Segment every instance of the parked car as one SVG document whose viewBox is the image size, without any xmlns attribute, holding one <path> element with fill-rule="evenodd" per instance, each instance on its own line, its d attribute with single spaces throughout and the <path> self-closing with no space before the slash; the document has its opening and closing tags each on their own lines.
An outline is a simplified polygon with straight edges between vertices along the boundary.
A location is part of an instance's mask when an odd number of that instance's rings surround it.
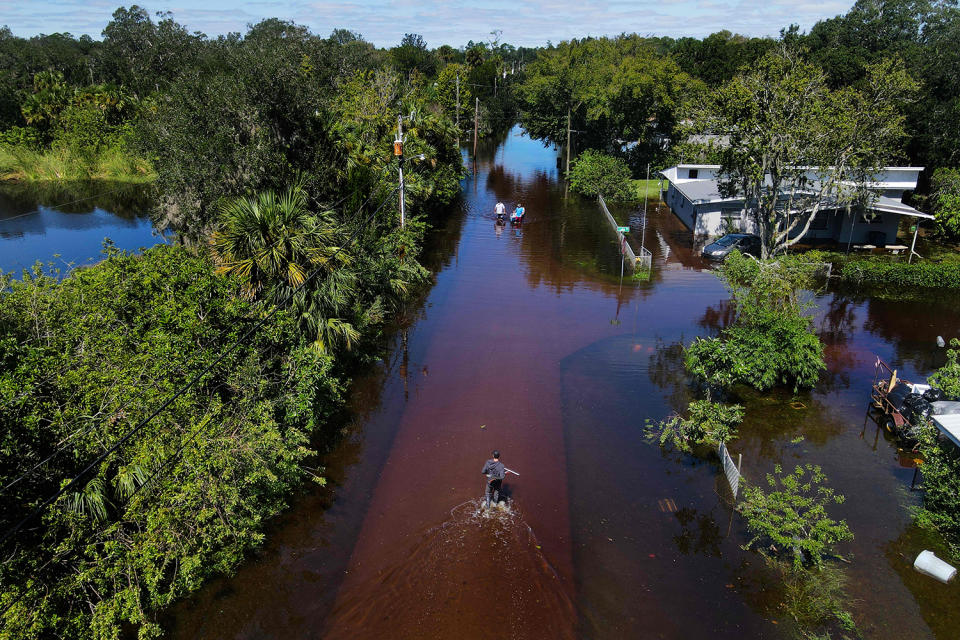
<svg viewBox="0 0 960 640">
<path fill-rule="evenodd" d="M 702 256 L 709 259 L 716 260 L 723 260 L 735 249 L 743 253 L 759 256 L 761 249 L 760 238 L 754 234 L 738 233 L 731 233 L 723 236 L 717 240 L 705 246 L 702 251 Z"/>
</svg>

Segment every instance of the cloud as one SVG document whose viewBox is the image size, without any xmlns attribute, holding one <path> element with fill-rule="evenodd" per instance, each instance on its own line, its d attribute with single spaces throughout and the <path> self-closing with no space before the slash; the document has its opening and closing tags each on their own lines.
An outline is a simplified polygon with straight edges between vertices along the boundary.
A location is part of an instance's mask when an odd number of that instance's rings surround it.
<svg viewBox="0 0 960 640">
<path fill-rule="evenodd" d="M 489 40 L 491 30 L 502 30 L 501 41 L 521 46 L 535 46 L 576 37 L 611 35 L 635 32 L 647 35 L 703 37 L 721 29 L 752 36 L 774 36 L 793 22 L 808 30 L 816 21 L 847 12 L 853 1 L 768 0 L 763 3 L 744 0 L 611 0 L 607 2 L 556 0 L 493 0 L 489 1 L 357 0 L 342 2 L 291 0 L 284 2 L 211 0 L 198 4 L 142 4 L 152 11 L 172 11 L 175 19 L 192 31 L 200 31 L 212 36 L 246 30 L 247 25 L 273 16 L 303 24 L 321 36 L 338 27 L 358 32 L 378 46 L 393 46 L 407 33 L 420 33 L 432 48 L 447 43 L 458 47 L 469 41 Z M 31 2 L 0 1 L 0 20 L 19 36 L 61 32 L 99 37 L 117 5 L 103 0 L 35 0 Z"/>
</svg>

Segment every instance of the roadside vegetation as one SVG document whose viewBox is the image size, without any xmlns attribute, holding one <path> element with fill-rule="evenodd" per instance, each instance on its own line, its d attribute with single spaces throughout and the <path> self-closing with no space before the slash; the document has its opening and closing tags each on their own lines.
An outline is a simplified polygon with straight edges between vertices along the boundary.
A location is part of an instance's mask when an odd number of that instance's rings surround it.
<svg viewBox="0 0 960 640">
<path fill-rule="evenodd" d="M 612 202 L 619 202 L 632 199 L 635 193 L 632 187 L 630 169 L 624 161 L 618 158 L 604 154 L 594 150 L 587 150 L 579 156 L 571 168 L 569 177 L 570 185 L 573 190 L 586 196 L 595 198 L 599 195 L 603 196 L 605 200 Z"/>
<path fill-rule="evenodd" d="M 960 259 L 944 262 L 917 261 L 913 263 L 876 260 L 854 259 L 838 262 L 840 282 L 860 286 L 868 286 L 878 290 L 903 293 L 918 289 L 931 290 L 953 290 L 960 289 Z"/>
<path fill-rule="evenodd" d="M 923 507 L 917 512 L 917 520 L 920 525 L 938 531 L 949 544 L 955 557 L 960 558 L 960 452 L 956 446 L 943 438 L 932 424 L 928 423 L 921 429 L 919 447 L 923 460 L 922 468 L 923 484 Z M 947 350 L 947 362 L 927 382 L 942 390 L 947 398 L 960 401 L 960 340 L 953 338 Z"/>
<path fill-rule="evenodd" d="M 807 313 L 811 305 L 803 301 L 803 291 L 815 287 L 818 266 L 795 256 L 763 261 L 733 252 L 717 272 L 729 289 L 734 309 L 731 323 L 716 336 L 697 339 L 685 350 L 685 372 L 703 398 L 689 403 L 687 418 L 677 414 L 647 429 L 662 447 L 700 455 L 737 439 L 745 407 L 730 402 L 744 386 L 761 392 L 783 386 L 796 392 L 814 387 L 825 368 L 823 346 Z M 821 468 L 809 463 L 785 472 L 778 464 L 764 483 L 741 480 L 743 495 L 737 507 L 752 537 L 743 547 L 759 551 L 776 579 L 779 613 L 786 613 L 796 622 L 798 633 L 805 638 L 823 637 L 834 631 L 856 634 L 856 626 L 845 605 L 845 570 L 836 564 L 836 545 L 854 536 L 844 520 L 834 518 L 830 511 L 845 501 L 831 489 Z"/>
<path fill-rule="evenodd" d="M 804 313 L 812 306 L 803 300 L 801 287 L 810 280 L 810 275 L 803 269 L 785 262 L 758 261 L 734 251 L 721 267 L 720 274 L 730 292 L 736 311 L 734 322 L 715 337 L 699 338 L 687 349 L 687 370 L 709 387 L 727 387 L 743 383 L 761 391 L 785 385 L 795 391 L 813 386 L 826 368 L 823 358 L 823 346 L 815 333 L 809 316 Z"/>
<path fill-rule="evenodd" d="M 845 15 L 819 22 L 805 35 L 787 25 L 779 39 L 742 37 L 725 31 L 701 38 L 579 38 L 533 50 L 502 43 L 498 31 L 485 41 L 430 49 L 421 36 L 408 33 L 396 47 L 381 50 L 345 28 L 321 37 L 285 20 L 264 20 L 242 33 L 213 39 L 136 6 L 118 9 L 98 40 L 55 34 L 24 39 L 0 28 L 0 179 L 23 182 L 152 182 L 158 196 L 157 225 L 174 231 L 183 243 L 126 256 L 107 246 L 103 264 L 66 274 L 0 275 L 0 485 L 3 495 L 0 579 L 0 638 L 159 638 L 162 611 L 214 575 L 228 573 L 262 542 L 272 520 L 306 481 L 324 483 L 315 452 L 331 437 L 352 368 L 374 356 L 385 325 L 429 276 L 417 260 L 428 218 L 457 197 L 463 172 L 457 143 L 502 132 L 517 122 L 544 145 L 574 145 L 570 179 L 575 192 L 626 200 L 642 198 L 641 172 L 695 159 L 720 162 L 728 182 L 754 195 L 767 258 L 791 244 L 784 231 L 810 221 L 786 218 L 763 188 L 763 173 L 775 167 L 784 187 L 805 194 L 798 165 L 833 166 L 811 210 L 835 197 L 855 212 L 869 170 L 897 159 L 928 167 L 933 177 L 917 196 L 936 214 L 939 240 L 958 240 L 960 113 L 955 81 L 960 75 L 960 11 L 951 2 L 859 1 Z M 700 397 L 655 430 L 660 443 L 686 451 L 735 440 L 745 412 L 735 401 L 737 388 L 808 390 L 825 370 L 822 344 L 813 330 L 802 290 L 811 288 L 812 266 L 788 256 L 758 261 L 734 254 L 720 270 L 736 309 L 731 325 L 687 347 L 685 365 Z M 832 562 L 837 545 L 853 533 L 830 513 L 841 502 L 816 466 L 804 466 L 748 487 L 741 509 L 759 548 L 783 577 L 786 606 L 804 630 L 831 624 L 853 629 L 842 605 L 844 572 Z M 924 446 L 926 499 L 920 518 L 958 546 L 957 457 L 929 437 Z M 955 261 L 911 265 L 849 260 L 840 271 L 849 282 L 901 287 L 945 287 L 960 282 Z M 391 152 L 399 115 L 404 117 L 408 222 L 400 230 L 396 208 L 396 161 Z M 726 149 L 686 144 L 688 134 L 728 133 L 735 144 Z M 180 386 L 203 374 L 150 423 L 143 421 Z M 956 351 L 937 379 L 942 386 L 956 384 Z"/>
<path fill-rule="evenodd" d="M 445 103 L 441 73 L 454 64 L 464 86 L 490 80 L 488 115 L 510 110 L 510 79 L 502 77 L 516 49 L 490 42 L 436 52 L 412 34 L 393 50 L 379 50 L 347 30 L 321 38 L 294 24 L 268 19 L 241 36 L 211 40 L 162 16 L 155 22 L 144 10 L 133 7 L 116 11 L 100 42 L 50 35 L 27 40 L 0 31 L 0 56 L 5 62 L 0 162 L 5 177 L 19 179 L 18 190 L 45 183 L 89 186 L 99 177 L 110 191 L 130 181 L 149 181 L 157 198 L 156 225 L 173 231 L 182 242 L 127 256 L 107 245 L 103 263 L 62 274 L 44 269 L 0 276 L 0 489 L 3 493 L 0 587 L 0 638 L 154 638 L 163 634 L 158 621 L 166 608 L 213 576 L 230 572 L 261 543 L 273 519 L 308 482 L 325 482 L 316 453 L 338 436 L 337 418 L 351 374 L 379 353 L 385 326 L 429 280 L 418 259 L 430 213 L 438 213 L 458 195 L 463 171 L 455 140 L 473 128 Z M 399 227 L 393 138 L 400 114 L 404 115 L 407 225 Z M 488 98 L 482 86 L 472 95 Z"/>
</svg>

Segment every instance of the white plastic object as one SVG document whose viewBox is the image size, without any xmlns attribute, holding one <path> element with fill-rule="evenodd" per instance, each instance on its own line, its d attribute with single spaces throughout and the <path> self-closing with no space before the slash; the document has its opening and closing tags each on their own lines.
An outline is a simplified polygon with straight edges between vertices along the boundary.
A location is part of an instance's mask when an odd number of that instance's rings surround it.
<svg viewBox="0 0 960 640">
<path fill-rule="evenodd" d="M 914 563 L 914 568 L 924 574 L 932 577 L 944 583 L 948 583 L 957 574 L 957 569 L 937 557 L 933 551 L 927 550 L 923 550 L 917 557 Z"/>
</svg>

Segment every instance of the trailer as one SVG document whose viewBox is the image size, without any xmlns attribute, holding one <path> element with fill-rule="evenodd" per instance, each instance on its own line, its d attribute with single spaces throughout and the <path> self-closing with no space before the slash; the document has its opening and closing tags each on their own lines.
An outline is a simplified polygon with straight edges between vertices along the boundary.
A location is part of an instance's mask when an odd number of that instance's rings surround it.
<svg viewBox="0 0 960 640">
<path fill-rule="evenodd" d="M 947 400 L 941 391 L 927 384 L 914 383 L 898 377 L 896 370 L 877 357 L 875 365 L 875 374 L 871 391 L 871 399 L 872 407 L 879 412 L 878 423 L 892 434 L 909 443 L 916 449 L 919 430 L 927 420 L 932 423 L 942 436 L 960 447 L 960 402 Z"/>
</svg>

